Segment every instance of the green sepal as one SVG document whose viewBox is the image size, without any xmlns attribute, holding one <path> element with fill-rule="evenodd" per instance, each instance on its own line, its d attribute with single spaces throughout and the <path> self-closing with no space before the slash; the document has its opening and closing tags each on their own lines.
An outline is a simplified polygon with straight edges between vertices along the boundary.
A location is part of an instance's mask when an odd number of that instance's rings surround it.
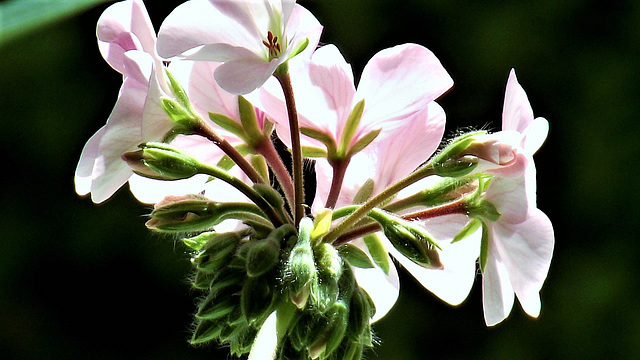
<svg viewBox="0 0 640 360">
<path fill-rule="evenodd" d="M 273 239 L 268 238 L 263 240 L 253 241 L 247 253 L 246 262 L 246 269 L 248 277 L 258 277 L 273 269 L 275 265 L 279 262 L 280 242 Z"/>
<path fill-rule="evenodd" d="M 165 112 L 170 118 L 173 122 L 182 127 L 189 129 L 193 127 L 198 124 L 198 119 L 186 108 L 181 104 L 173 99 L 165 98 L 161 98 L 161 104 Z"/>
<path fill-rule="evenodd" d="M 256 171 L 260 176 L 268 182 L 269 180 L 269 171 L 268 166 L 264 157 L 260 155 L 256 155 L 252 154 L 251 157 L 251 164 Z"/>
<path fill-rule="evenodd" d="M 389 275 L 390 267 L 391 266 L 388 255 L 387 251 L 384 246 L 382 242 L 376 234 L 370 234 L 363 237 L 364 242 L 375 264 L 381 268 L 386 275 Z"/>
<path fill-rule="evenodd" d="M 206 343 L 217 339 L 220 334 L 223 327 L 224 327 L 224 323 L 220 321 L 215 321 L 203 320 L 198 323 L 190 341 L 189 341 L 191 345 L 197 345 Z"/>
<path fill-rule="evenodd" d="M 178 101 L 186 110 L 192 114 L 195 112 L 191 104 L 186 92 L 179 82 L 175 78 L 168 69 L 165 69 L 165 72 L 169 81 L 170 86 L 173 94 Z"/>
<path fill-rule="evenodd" d="M 208 290 L 216 277 L 215 273 L 201 271 L 197 271 L 191 282 L 192 287 L 196 289 L 203 290 Z"/>
<path fill-rule="evenodd" d="M 481 200 L 481 201 L 468 205 L 468 213 L 470 217 L 486 219 L 486 220 L 494 222 L 498 220 L 501 215 L 493 204 L 485 200 Z"/>
<path fill-rule="evenodd" d="M 326 326 L 322 329 L 318 331 L 319 335 L 309 346 L 309 354 L 312 359 L 322 356 L 323 359 L 331 355 L 339 346 L 343 340 L 347 329 L 348 321 L 348 315 L 349 309 L 347 304 L 343 301 L 336 301 L 327 312 L 326 317 Z"/>
<path fill-rule="evenodd" d="M 452 141 L 441 151 L 435 156 L 431 162 L 433 164 L 443 164 L 450 160 L 459 157 L 475 140 L 475 136 L 480 135 L 486 134 L 486 131 L 477 131 L 464 134 L 456 138 Z"/>
<path fill-rule="evenodd" d="M 304 127 L 300 127 L 300 132 L 304 135 L 319 141 L 325 145 L 327 149 L 328 154 L 331 155 L 336 154 L 337 150 L 337 146 L 333 138 L 329 135 L 323 132 L 310 128 Z"/>
<path fill-rule="evenodd" d="M 209 112 L 209 117 L 212 121 L 223 129 L 228 131 L 233 134 L 237 136 L 246 142 L 247 135 L 244 130 L 242 125 L 235 120 L 225 115 L 217 113 L 213 113 Z"/>
<path fill-rule="evenodd" d="M 482 222 L 478 219 L 473 219 L 468 223 L 467 223 L 463 229 L 455 235 L 451 243 L 455 243 L 462 240 L 466 238 L 472 234 L 481 226 Z"/>
<path fill-rule="evenodd" d="M 144 177 L 161 180 L 174 180 L 187 179 L 201 172 L 201 165 L 197 160 L 166 144 L 150 142 L 145 144 L 140 144 L 140 150 L 124 153 L 122 158 L 136 174 Z"/>
<path fill-rule="evenodd" d="M 478 162 L 477 158 L 469 156 L 464 156 L 458 159 L 452 159 L 442 163 L 434 163 L 432 166 L 434 174 L 444 177 L 453 177 L 453 178 L 465 176 L 469 174 L 478 166 Z"/>
<path fill-rule="evenodd" d="M 220 233 L 209 232 L 198 236 L 209 237 L 209 240 L 200 253 L 192 260 L 197 269 L 204 271 L 209 271 L 213 272 L 218 271 L 228 264 L 235 252 L 240 241 L 240 237 L 236 232 Z"/>
<path fill-rule="evenodd" d="M 346 244 L 339 247 L 338 249 L 340 256 L 350 264 L 350 265 L 361 268 L 374 268 L 374 265 L 369 257 L 366 253 L 357 247 L 351 244 Z"/>
<path fill-rule="evenodd" d="M 487 265 L 489 248 L 489 233 L 487 224 L 482 220 L 482 229 L 481 242 L 479 262 L 480 268 L 482 273 L 484 273 L 486 265 Z"/>
<path fill-rule="evenodd" d="M 249 325 L 263 322 L 272 311 L 272 307 L 276 297 L 276 293 L 273 289 L 273 285 L 269 283 L 266 279 L 260 278 L 255 278 L 251 279 L 248 279 L 243 286 L 240 298 L 242 313 Z"/>
<path fill-rule="evenodd" d="M 219 294 L 210 293 L 207 297 L 201 304 L 198 311 L 195 316 L 197 319 L 204 320 L 211 320 L 209 321 L 220 319 L 230 314 L 237 306 L 235 300 L 230 296 L 219 296 Z"/>
<path fill-rule="evenodd" d="M 233 269 L 226 267 L 214 273 L 215 277 L 212 281 L 209 289 L 211 294 L 218 295 L 226 291 L 228 293 L 232 294 L 239 291 L 242 284 L 246 277 L 243 271 L 238 271 L 238 269 Z"/>
<path fill-rule="evenodd" d="M 373 179 L 369 178 L 365 182 L 358 190 L 356 194 L 353 199 L 353 204 L 362 204 L 366 202 L 371 196 L 373 193 L 375 183 Z"/>
<path fill-rule="evenodd" d="M 363 113 L 366 100 L 362 99 L 355 105 L 350 114 L 346 122 L 341 135 L 340 142 L 337 153 L 338 158 L 344 158 L 347 153 L 352 140 L 358 128 Z"/>
<path fill-rule="evenodd" d="M 361 151 L 372 142 L 375 140 L 380 133 L 382 129 L 377 129 L 367 133 L 359 138 L 351 147 L 347 155 L 350 157 Z"/>
<path fill-rule="evenodd" d="M 375 309 L 372 309 L 371 305 L 372 303 L 367 293 L 362 288 L 358 288 L 353 294 L 349 306 L 348 325 L 346 334 L 348 339 L 353 342 L 357 342 L 359 343 L 363 334 L 369 327 L 370 318 L 375 314 Z"/>
<path fill-rule="evenodd" d="M 281 209 L 284 205 L 284 201 L 281 195 L 272 187 L 268 185 L 264 184 L 253 184 L 253 188 L 268 204 L 272 206 L 276 209 Z"/>
<path fill-rule="evenodd" d="M 300 42 L 296 48 L 291 52 L 288 58 L 288 59 L 292 59 L 294 57 L 299 54 L 306 49 L 309 43 L 309 39 L 307 38 L 306 38 L 301 42 Z"/>
<path fill-rule="evenodd" d="M 230 351 L 233 356 L 240 357 L 250 352 L 251 349 L 257 335 L 258 329 L 251 327 L 246 327 L 242 332 L 237 335 L 234 339 L 230 341 Z"/>
<path fill-rule="evenodd" d="M 246 135 L 246 139 L 242 139 L 249 144 L 252 148 L 264 140 L 263 135 L 258 123 L 254 106 L 242 96 L 239 94 L 238 99 L 239 111 L 242 127 Z"/>
<path fill-rule="evenodd" d="M 309 146 L 302 146 L 301 148 L 303 157 L 308 158 L 326 158 L 327 156 L 327 151 L 323 149 L 315 147 Z"/>
<path fill-rule="evenodd" d="M 216 165 L 216 167 L 218 167 L 224 170 L 228 171 L 236 165 L 234 161 L 227 155 L 224 155 L 219 161 Z M 252 152 L 251 151 L 250 147 L 246 144 L 241 144 L 237 146 L 234 147 L 242 156 L 245 156 Z"/>
</svg>

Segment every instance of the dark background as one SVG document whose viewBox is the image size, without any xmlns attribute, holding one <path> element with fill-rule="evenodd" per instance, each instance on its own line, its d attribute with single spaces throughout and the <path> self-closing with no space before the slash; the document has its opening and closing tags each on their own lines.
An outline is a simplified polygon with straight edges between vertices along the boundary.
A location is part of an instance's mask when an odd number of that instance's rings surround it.
<svg viewBox="0 0 640 360">
<path fill-rule="evenodd" d="M 358 75 L 368 59 L 380 49 L 411 41 L 432 49 L 455 80 L 455 87 L 439 101 L 446 110 L 449 135 L 458 127 L 490 125 L 499 129 L 505 85 L 510 68 L 514 67 L 537 116 L 545 116 L 550 122 L 549 138 L 536 157 L 538 172 L 538 204 L 555 225 L 556 247 L 550 272 L 541 294 L 543 306 L 539 320 L 527 317 L 516 303 L 510 317 L 494 329 L 484 326 L 479 280 L 465 303 L 455 309 L 439 301 L 403 272 L 401 297 L 392 312 L 375 326 L 382 343 L 368 359 L 571 359 L 636 358 L 640 352 L 640 246 L 637 231 L 640 200 L 637 181 L 640 126 L 639 87 L 640 1 L 544 0 L 540 1 L 300 0 L 326 26 L 322 42 L 337 44 Z M 173 241 L 150 234 L 144 227 L 144 216 L 150 209 L 135 202 L 125 188 L 99 207 L 74 193 L 73 173 L 84 143 L 105 121 L 115 102 L 122 78 L 101 59 L 95 40 L 95 23 L 107 4 L 43 28 L 0 47 L 0 147 L 2 187 L 0 193 L 0 359 L 226 359 L 227 350 L 191 348 L 187 343 L 194 296 L 186 282 L 189 271 L 187 255 Z M 156 28 L 178 1 L 146 2 Z"/>
</svg>

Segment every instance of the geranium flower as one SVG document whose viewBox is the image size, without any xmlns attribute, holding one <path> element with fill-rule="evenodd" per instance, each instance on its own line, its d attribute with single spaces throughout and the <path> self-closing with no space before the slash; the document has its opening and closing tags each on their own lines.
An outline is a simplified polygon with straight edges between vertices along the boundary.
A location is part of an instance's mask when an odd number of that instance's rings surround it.
<svg viewBox="0 0 640 360">
<path fill-rule="evenodd" d="M 258 88 L 273 74 L 277 67 L 287 61 L 294 51 L 308 39 L 309 42 L 305 51 L 310 54 L 318 43 L 322 27 L 312 14 L 292 0 L 237 1 L 219 0 L 191 0 L 180 5 L 165 19 L 159 31 L 158 53 L 165 58 L 179 57 L 194 60 L 222 62 L 225 64 L 216 69 L 215 78 L 222 88 L 236 94 L 246 94 Z"/>
<path fill-rule="evenodd" d="M 529 159 L 527 166 L 518 176 L 505 177 L 497 176 L 492 180 L 484 199 L 493 204 L 501 215 L 497 221 L 485 221 L 488 233 L 488 247 L 486 263 L 483 269 L 483 299 L 485 319 L 488 326 L 497 324 L 506 318 L 510 312 L 514 302 L 514 292 L 526 313 L 534 317 L 538 316 L 541 308 L 539 292 L 548 273 L 554 245 L 554 235 L 551 222 L 543 212 L 536 208 L 535 166 L 532 157 L 544 141 L 548 130 L 548 122 L 542 118 L 533 119 L 533 113 L 525 92 L 517 81 L 515 71 L 511 70 L 507 85 L 503 113 L 503 131 L 517 131 L 521 136 L 520 149 Z"/>
</svg>

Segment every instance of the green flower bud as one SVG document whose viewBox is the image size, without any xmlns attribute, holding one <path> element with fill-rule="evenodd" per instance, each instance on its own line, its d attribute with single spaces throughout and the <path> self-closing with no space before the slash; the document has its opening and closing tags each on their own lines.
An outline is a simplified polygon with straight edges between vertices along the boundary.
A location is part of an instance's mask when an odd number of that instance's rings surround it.
<svg viewBox="0 0 640 360">
<path fill-rule="evenodd" d="M 313 343 L 309 349 L 310 358 L 315 359 L 321 354 L 324 356 L 328 356 L 337 350 L 344 338 L 348 323 L 348 317 L 349 309 L 346 303 L 342 301 L 337 301 L 328 312 L 327 320 L 327 326 L 324 330 L 322 336 Z"/>
<path fill-rule="evenodd" d="M 349 306 L 349 310 L 347 334 L 348 339 L 353 342 L 362 343 L 363 336 L 367 330 L 370 334 L 370 319 L 375 313 L 375 307 L 369 295 L 362 288 L 358 288 L 358 290 L 354 291 Z"/>
<path fill-rule="evenodd" d="M 230 261 L 240 241 L 240 236 L 237 232 L 220 233 L 209 232 L 199 236 L 208 236 L 209 240 L 202 251 L 195 257 L 192 260 L 198 270 L 214 272 L 218 271 L 227 265 Z"/>
<path fill-rule="evenodd" d="M 308 218 L 303 218 L 300 223 L 300 229 L 298 241 L 291 251 L 285 269 L 284 278 L 292 300 L 300 310 L 305 307 L 309 294 L 311 284 L 317 282 L 317 273 L 313 253 L 310 242 L 310 233 L 313 227 L 312 221 Z"/>
<path fill-rule="evenodd" d="M 195 289 L 204 290 L 208 290 L 210 287 L 212 282 L 215 278 L 215 273 L 199 271 L 197 271 L 192 281 L 192 285 Z"/>
<path fill-rule="evenodd" d="M 243 284 L 240 301 L 242 312 L 247 322 L 251 325 L 263 322 L 269 315 L 272 311 L 272 307 L 276 299 L 277 292 L 274 290 L 274 286 L 267 281 L 267 279 L 257 278 L 249 279 Z"/>
<path fill-rule="evenodd" d="M 246 327 L 240 334 L 230 341 L 230 348 L 231 354 L 237 357 L 241 357 L 245 354 L 249 353 L 257 335 L 258 329 L 251 327 Z"/>
<path fill-rule="evenodd" d="M 190 178 L 200 172 L 201 164 L 193 158 L 170 146 L 163 143 L 154 143 L 150 142 L 145 144 L 140 145 L 141 150 L 126 153 L 121 157 L 132 169 L 136 173 L 145 177 L 162 180 L 174 180 Z"/>
<path fill-rule="evenodd" d="M 232 295 L 236 292 L 234 291 L 228 291 L 226 292 L 216 292 L 218 293 L 211 292 L 200 305 L 198 311 L 195 315 L 197 319 L 215 320 L 220 319 L 230 314 L 238 306 Z M 226 288 L 227 290 L 232 288 Z"/>
<path fill-rule="evenodd" d="M 194 332 L 190 341 L 191 345 L 197 345 L 209 342 L 217 339 L 221 331 L 225 324 L 219 321 L 201 320 L 198 324 Z"/>
<path fill-rule="evenodd" d="M 247 275 L 251 277 L 258 277 L 271 270 L 279 262 L 280 248 L 280 243 L 272 238 L 265 239 L 251 242 L 252 246 L 249 247 L 246 259 L 246 267 Z"/>
</svg>

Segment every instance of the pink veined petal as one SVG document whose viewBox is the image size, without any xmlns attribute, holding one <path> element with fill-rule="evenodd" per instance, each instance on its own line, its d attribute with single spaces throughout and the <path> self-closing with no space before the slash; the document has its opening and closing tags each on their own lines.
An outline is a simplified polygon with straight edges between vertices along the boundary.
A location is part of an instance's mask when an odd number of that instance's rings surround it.
<svg viewBox="0 0 640 360">
<path fill-rule="evenodd" d="M 310 58 L 316 49 L 318 45 L 323 28 L 322 26 L 312 13 L 303 7 L 297 4 L 292 9 L 291 15 L 286 26 L 286 31 L 289 43 L 288 46 L 289 49 L 297 47 L 299 43 L 305 39 L 309 39 L 309 43 L 306 49 L 299 56 Z"/>
<path fill-rule="evenodd" d="M 376 308 L 376 312 L 374 316 L 371 320 L 372 323 L 377 321 L 384 317 L 391 309 L 395 304 L 398 298 L 400 286 L 397 270 L 393 264 L 392 260 L 388 257 L 389 269 L 389 274 L 385 274 L 383 270 L 377 266 L 373 268 L 364 268 L 352 267 L 358 284 L 361 287 L 368 293 L 374 303 Z M 370 256 L 368 249 L 361 238 L 350 243 L 358 247 Z"/>
<path fill-rule="evenodd" d="M 366 103 L 361 126 L 371 128 L 378 127 L 387 122 L 402 119 L 424 108 L 427 104 L 440 96 L 453 85 L 453 81 L 434 54 L 424 47 L 414 44 L 405 44 L 383 50 L 378 53 L 368 62 L 363 71 L 356 95 L 356 102 L 364 98 Z"/>
<path fill-rule="evenodd" d="M 529 199 L 529 195 L 526 190 L 524 173 L 522 176 L 510 178 L 496 177 L 492 180 L 486 195 L 485 199 L 496 206 L 497 211 L 501 214 L 500 222 L 514 223 L 519 223 L 525 220 L 530 208 Z M 533 201 L 535 202 L 535 193 Z"/>
<path fill-rule="evenodd" d="M 229 7 L 238 8 L 244 2 L 193 0 L 181 4 L 170 13 L 161 26 L 158 35 L 157 51 L 159 55 L 165 58 L 169 58 L 183 54 L 184 52 L 202 45 L 225 44 L 248 49 L 257 56 L 266 57 L 268 50 L 262 43 L 262 37 L 266 38 L 266 33 L 258 37 L 255 21 L 237 21 L 229 15 Z M 222 61 L 214 56 L 207 60 L 214 61 Z M 242 18 L 243 14 L 239 11 L 235 16 Z M 228 60 L 228 54 L 224 54 L 225 60 Z"/>
<path fill-rule="evenodd" d="M 251 348 L 248 360 L 271 360 L 275 359 L 278 346 L 277 321 L 277 314 L 275 311 L 270 314 L 261 327 Z"/>
<path fill-rule="evenodd" d="M 466 299 L 472 287 L 476 272 L 476 262 L 480 249 L 480 234 L 477 232 L 463 240 L 452 244 L 448 241 L 439 239 L 438 243 L 441 247 L 440 258 L 444 266 L 443 270 L 427 269 L 416 264 L 399 253 L 388 241 L 384 236 L 380 237 L 385 239 L 387 248 L 394 258 L 408 270 L 414 278 L 420 282 L 425 288 L 444 301 L 452 305 L 458 305 Z M 432 220 L 441 222 L 451 221 L 457 223 L 462 228 L 468 219 L 462 216 L 448 217 Z M 428 228 L 430 232 L 435 230 L 434 223 L 430 223 Z"/>
<path fill-rule="evenodd" d="M 549 129 L 549 124 L 547 120 L 543 118 L 539 117 L 539 118 L 534 119 L 524 131 L 523 135 L 524 135 L 525 142 L 523 147 L 527 153 L 531 155 L 535 154 L 542 145 L 546 139 Z"/>
<path fill-rule="evenodd" d="M 105 10 L 98 21 L 97 30 L 97 35 L 99 48 L 103 56 L 108 63 L 122 74 L 123 70 L 123 57 L 125 52 L 131 50 L 140 50 L 155 56 L 155 45 L 156 39 L 154 29 L 146 9 L 143 2 L 139 0 L 131 0 L 117 3 L 112 5 Z"/>
<path fill-rule="evenodd" d="M 216 82 L 214 78 L 214 72 L 220 65 L 219 63 L 207 62 L 194 62 L 189 82 L 188 89 L 190 100 L 195 109 L 200 112 L 203 116 L 208 117 L 208 113 L 215 113 L 222 114 L 233 119 L 239 120 L 238 100 L 238 96 L 224 91 Z"/>
<path fill-rule="evenodd" d="M 277 59 L 267 62 L 257 56 L 253 58 L 234 60 L 226 62 L 216 69 L 214 76 L 218 84 L 225 90 L 234 94 L 246 94 L 252 92 L 266 82 L 280 64 Z"/>
<path fill-rule="evenodd" d="M 159 202 L 167 196 L 172 195 L 177 196 L 191 194 L 197 194 L 204 190 L 208 177 L 205 175 L 197 175 L 188 179 L 169 181 L 156 180 L 147 178 L 133 174 L 128 180 L 131 193 L 142 203 L 150 204 L 154 204 Z"/>
<path fill-rule="evenodd" d="M 506 88 L 503 110 L 503 117 L 502 130 L 514 130 L 523 133 L 525 130 L 533 120 L 533 112 L 527 96 L 522 86 L 518 83 L 514 69 L 511 69 Z"/>
<path fill-rule="evenodd" d="M 99 146 L 102 139 L 107 130 L 106 126 L 103 126 L 88 140 L 83 149 L 76 170 L 74 179 L 76 192 L 80 195 L 87 195 L 91 190 L 91 184 L 93 180 L 93 171 L 96 158 L 99 156 Z"/>
<path fill-rule="evenodd" d="M 304 111 L 305 116 L 309 118 L 316 129 L 332 134 L 337 143 L 338 142 L 347 119 L 352 109 L 355 89 L 351 66 L 345 60 L 335 45 L 328 45 L 316 50 L 308 69 L 310 83 L 305 87 L 300 86 L 296 88 L 301 99 L 301 107 Z M 317 91 L 307 91 L 311 88 Z"/>
<path fill-rule="evenodd" d="M 495 251 L 490 243 L 489 248 L 489 256 L 483 273 L 482 288 L 483 303 L 485 323 L 489 326 L 493 326 L 503 321 L 510 314 L 514 301 L 514 293 L 509 278 L 509 274 L 505 266 L 495 254 Z"/>
<path fill-rule="evenodd" d="M 540 310 L 539 292 L 547 276 L 552 256 L 554 245 L 554 234 L 551 222 L 542 211 L 534 208 L 526 221 L 519 224 L 495 224 L 495 236 L 502 241 L 496 242 L 496 247 L 499 251 L 504 264 L 509 274 L 511 284 L 525 312 L 531 316 L 538 317 Z"/>
</svg>

